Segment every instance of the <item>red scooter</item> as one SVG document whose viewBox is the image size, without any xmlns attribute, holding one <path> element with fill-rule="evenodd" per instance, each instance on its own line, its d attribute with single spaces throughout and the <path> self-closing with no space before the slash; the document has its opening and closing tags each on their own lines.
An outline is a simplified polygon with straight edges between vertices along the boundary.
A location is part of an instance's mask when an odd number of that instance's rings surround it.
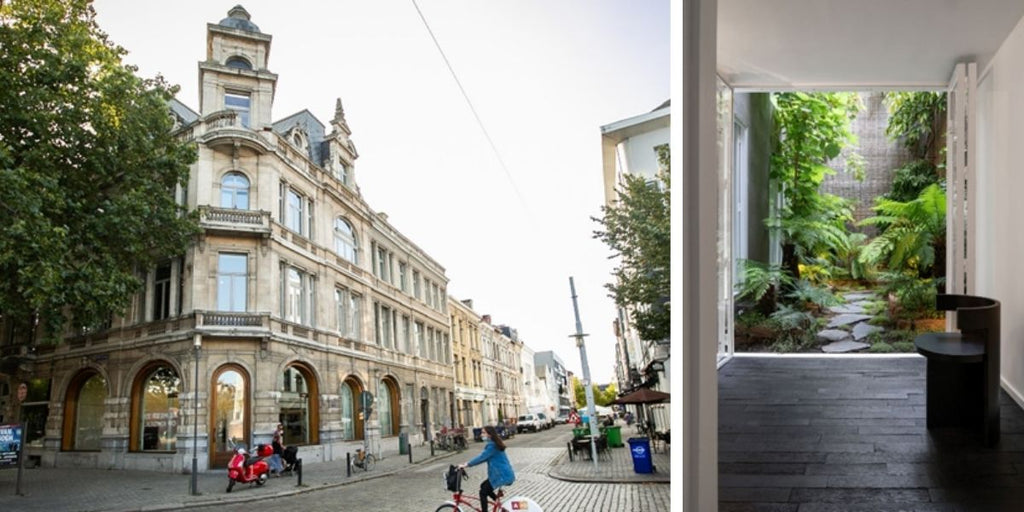
<svg viewBox="0 0 1024 512">
<path fill-rule="evenodd" d="M 228 464 L 228 473 L 229 481 L 226 492 L 230 493 L 236 482 L 241 483 L 255 484 L 260 486 L 267 482 L 269 474 L 269 466 L 264 459 L 274 453 L 270 445 L 258 445 L 256 449 L 257 456 L 249 457 L 247 451 L 243 448 L 238 448 Z"/>
</svg>

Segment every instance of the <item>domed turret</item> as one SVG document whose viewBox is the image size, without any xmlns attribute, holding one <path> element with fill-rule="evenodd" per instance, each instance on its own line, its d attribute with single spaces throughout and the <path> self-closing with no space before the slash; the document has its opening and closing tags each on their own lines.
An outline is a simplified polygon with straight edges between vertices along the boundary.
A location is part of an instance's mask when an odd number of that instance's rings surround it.
<svg viewBox="0 0 1024 512">
<path fill-rule="evenodd" d="M 251 32 L 260 32 L 259 27 L 250 21 L 251 17 L 245 8 L 241 5 L 237 5 L 228 11 L 228 17 L 221 20 L 218 25 Z"/>
</svg>

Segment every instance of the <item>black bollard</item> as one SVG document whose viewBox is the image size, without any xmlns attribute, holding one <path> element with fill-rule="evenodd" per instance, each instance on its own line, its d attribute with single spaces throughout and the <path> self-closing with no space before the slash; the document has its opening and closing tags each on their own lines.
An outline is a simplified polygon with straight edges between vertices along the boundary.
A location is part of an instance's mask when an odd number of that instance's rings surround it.
<svg viewBox="0 0 1024 512">
<path fill-rule="evenodd" d="M 297 486 L 302 486 L 302 459 L 298 458 L 295 463 L 295 470 L 297 473 Z"/>
<path fill-rule="evenodd" d="M 574 461 L 573 457 L 572 442 L 570 441 L 571 442 L 567 442 L 567 446 L 568 454 L 570 462 Z"/>
<path fill-rule="evenodd" d="M 409 461 L 410 464 L 413 463 L 413 456 L 412 451 L 411 444 L 407 444 L 407 448 Z"/>
<path fill-rule="evenodd" d="M 351 454 L 347 452 L 346 455 L 346 459 L 347 477 L 351 477 L 351 462 L 350 457 L 351 459 Z"/>
<path fill-rule="evenodd" d="M 432 458 L 435 454 L 434 440 L 433 442 L 433 440 L 430 441 L 431 452 L 431 456 Z"/>
</svg>

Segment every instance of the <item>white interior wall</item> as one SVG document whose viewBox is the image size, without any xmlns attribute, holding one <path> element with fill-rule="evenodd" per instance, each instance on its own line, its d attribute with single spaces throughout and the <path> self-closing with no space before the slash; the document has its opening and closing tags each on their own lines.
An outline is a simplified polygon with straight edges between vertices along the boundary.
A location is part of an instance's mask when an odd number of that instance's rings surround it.
<svg viewBox="0 0 1024 512">
<path fill-rule="evenodd" d="M 1022 18 L 994 56 L 990 66 L 982 75 L 977 90 L 977 185 L 978 189 L 976 281 L 977 294 L 1001 301 L 1001 336 L 1002 350 L 1001 371 L 1004 388 L 1019 402 L 1024 404 L 1024 324 L 1024 288 L 1021 284 L 1020 274 L 1024 260 L 1024 238 L 1019 230 L 1020 220 L 1024 215 L 1020 207 L 1020 198 L 1024 196 L 1024 179 L 1020 149 L 1024 131 L 1021 121 L 1024 116 L 1024 18 Z"/>
</svg>

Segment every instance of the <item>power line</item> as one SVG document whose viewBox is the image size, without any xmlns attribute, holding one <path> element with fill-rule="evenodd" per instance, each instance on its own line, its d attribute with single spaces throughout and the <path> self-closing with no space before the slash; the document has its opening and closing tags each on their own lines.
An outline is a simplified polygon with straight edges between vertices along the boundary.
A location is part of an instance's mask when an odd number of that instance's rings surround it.
<svg viewBox="0 0 1024 512">
<path fill-rule="evenodd" d="M 495 144 L 457 75 L 419 7 L 416 0 L 411 0 L 418 14 L 457 85 L 461 93 L 473 115 L 478 125 L 483 133 L 521 205 L 532 220 L 533 214 L 511 175 Z"/>
</svg>

